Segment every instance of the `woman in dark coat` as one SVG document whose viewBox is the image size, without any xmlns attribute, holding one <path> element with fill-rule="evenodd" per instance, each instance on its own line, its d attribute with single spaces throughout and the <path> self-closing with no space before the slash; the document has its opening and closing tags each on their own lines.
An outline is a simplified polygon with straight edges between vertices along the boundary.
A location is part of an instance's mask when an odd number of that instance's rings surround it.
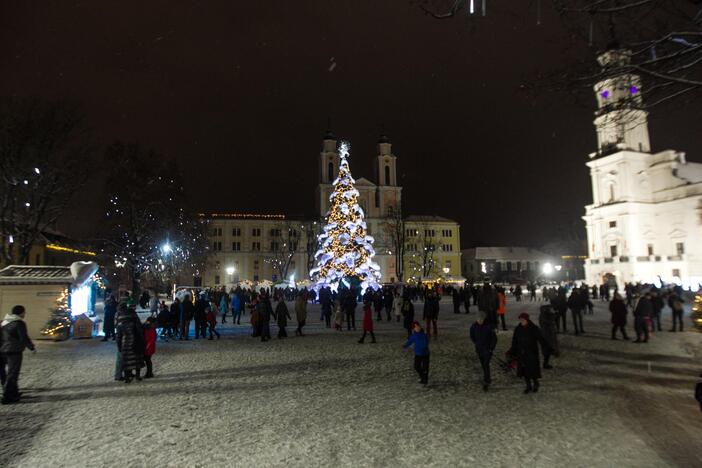
<svg viewBox="0 0 702 468">
<path fill-rule="evenodd" d="M 409 297 L 404 297 L 402 300 L 401 313 L 403 317 L 403 327 L 407 330 L 408 338 L 411 336 L 413 330 L 414 316 L 414 306 Z"/>
<path fill-rule="evenodd" d="M 104 310 L 104 322 L 103 326 L 104 334 L 102 341 L 106 341 L 110 338 L 115 339 L 115 319 L 117 311 L 117 302 L 112 294 L 109 298 L 105 303 Z"/>
<path fill-rule="evenodd" d="M 276 319 L 279 330 L 278 334 L 278 338 L 287 338 L 287 333 L 286 328 L 288 319 L 291 319 L 287 306 L 282 295 L 281 295 L 275 309 L 273 315 Z"/>
<path fill-rule="evenodd" d="M 126 313 L 118 315 L 118 321 L 116 339 L 117 344 L 121 357 L 121 361 L 125 382 L 130 383 L 134 377 L 133 371 L 136 371 L 136 379 L 141 381 L 140 371 L 144 364 L 144 350 L 145 346 L 142 325 L 136 313 L 135 309 L 129 308 Z"/>
<path fill-rule="evenodd" d="M 551 351 L 550 347 L 543 337 L 540 330 L 534 323 L 530 321 L 528 313 L 523 313 L 519 315 L 520 325 L 515 328 L 512 341 L 512 345 L 508 353 L 513 358 L 517 360 L 517 373 L 519 377 L 523 377 L 526 383 L 525 394 L 538 391 L 539 387 L 538 379 L 541 378 L 541 369 L 539 351 L 539 344 L 544 350 Z"/>
<path fill-rule="evenodd" d="M 550 305 L 544 305 L 540 307 L 539 324 L 542 336 L 549 345 L 550 349 L 542 349 L 544 359 L 543 364 L 543 369 L 550 369 L 553 367 L 548 363 L 552 354 L 557 357 L 560 355 L 560 351 L 557 334 L 556 314 Z"/>
<path fill-rule="evenodd" d="M 627 309 L 625 304 L 621 297 L 618 293 L 615 293 L 614 297 L 608 306 L 611 313 L 611 318 L 612 328 L 611 339 L 616 341 L 616 331 L 620 330 L 624 340 L 629 340 L 625 330 L 626 322 Z"/>
</svg>

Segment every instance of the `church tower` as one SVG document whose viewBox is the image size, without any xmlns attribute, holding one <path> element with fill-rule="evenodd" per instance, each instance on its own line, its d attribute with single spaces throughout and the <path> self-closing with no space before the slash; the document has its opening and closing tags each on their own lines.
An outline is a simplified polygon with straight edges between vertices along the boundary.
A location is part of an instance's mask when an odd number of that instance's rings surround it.
<svg viewBox="0 0 702 468">
<path fill-rule="evenodd" d="M 392 145 L 388 137 L 383 133 L 379 138 L 377 145 L 377 152 L 375 170 L 375 176 L 377 184 L 376 199 L 376 204 L 379 208 L 381 217 L 392 216 L 393 212 L 400 207 L 401 197 L 401 187 L 398 187 L 396 165 L 397 158 L 392 152 Z"/>
<path fill-rule="evenodd" d="M 316 208 L 320 217 L 324 217 L 329 207 L 329 199 L 332 189 L 332 184 L 338 174 L 340 161 L 337 149 L 337 138 L 329 128 L 323 137 L 322 148 L 318 160 L 318 167 L 319 181 L 316 192 Z"/>
<path fill-rule="evenodd" d="M 590 156 L 592 157 L 609 154 L 621 150 L 629 150 L 644 153 L 650 153 L 650 145 L 647 118 L 648 113 L 642 109 L 641 80 L 638 75 L 628 74 L 621 74 L 614 76 L 610 76 L 594 85 L 598 106 L 594 123 L 597 131 L 598 143 L 598 151 Z M 609 50 L 597 58 L 605 76 L 610 68 L 626 67 L 631 61 L 631 52 L 627 50 Z"/>
</svg>

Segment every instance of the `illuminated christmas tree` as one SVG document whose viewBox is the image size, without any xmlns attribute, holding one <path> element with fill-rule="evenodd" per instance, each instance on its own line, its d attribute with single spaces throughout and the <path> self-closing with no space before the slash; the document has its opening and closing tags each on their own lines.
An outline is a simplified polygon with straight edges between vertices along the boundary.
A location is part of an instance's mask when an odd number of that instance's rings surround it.
<svg viewBox="0 0 702 468">
<path fill-rule="evenodd" d="M 380 278 L 380 267 L 371 259 L 376 255 L 372 246 L 374 239 L 366 234 L 367 229 L 362 208 L 358 204 L 359 193 L 354 186 L 355 182 L 351 175 L 348 162 L 349 149 L 347 142 L 342 142 L 339 149 L 340 162 L 338 178 L 333 182 L 333 190 L 330 196 L 330 208 L 327 214 L 323 231 L 318 237 L 320 247 L 315 256 L 317 266 L 309 273 L 317 288 L 329 286 L 335 291 L 342 282 L 347 287 L 358 281 L 363 292 L 368 288 L 377 289 Z"/>
</svg>

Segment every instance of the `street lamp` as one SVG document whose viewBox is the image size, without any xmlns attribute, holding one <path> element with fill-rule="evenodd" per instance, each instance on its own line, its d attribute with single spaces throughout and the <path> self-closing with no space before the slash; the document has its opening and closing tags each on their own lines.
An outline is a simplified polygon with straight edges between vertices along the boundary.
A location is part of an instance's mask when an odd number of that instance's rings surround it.
<svg viewBox="0 0 702 468">
<path fill-rule="evenodd" d="M 164 254 L 168 254 L 172 252 L 172 248 L 169 242 L 168 241 L 164 243 L 161 248 Z"/>
<path fill-rule="evenodd" d="M 550 263 L 545 263 L 542 268 L 543 274 L 548 275 L 550 275 L 553 271 L 553 265 Z"/>
<path fill-rule="evenodd" d="M 231 276 L 232 275 L 234 274 L 235 270 L 236 269 L 232 266 L 230 266 L 226 268 L 226 273 Z"/>
</svg>

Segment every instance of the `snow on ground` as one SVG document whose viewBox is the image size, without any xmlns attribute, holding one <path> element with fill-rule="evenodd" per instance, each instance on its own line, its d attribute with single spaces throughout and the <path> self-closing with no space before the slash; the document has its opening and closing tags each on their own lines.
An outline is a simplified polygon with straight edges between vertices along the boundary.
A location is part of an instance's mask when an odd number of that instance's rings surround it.
<svg viewBox="0 0 702 468">
<path fill-rule="evenodd" d="M 454 315 L 449 300 L 443 299 L 438 342 L 431 342 L 430 386 L 423 388 L 412 368 L 412 353 L 401 349 L 404 332 L 396 322 L 377 324 L 378 344 L 357 344 L 360 332 L 337 332 L 320 327 L 318 306 L 311 306 L 306 337 L 277 340 L 263 343 L 248 336 L 249 326 L 219 326 L 224 335 L 220 341 L 159 342 L 154 360 L 156 379 L 128 385 L 113 381 L 115 344 L 97 341 L 37 342 L 37 354 L 25 353 L 25 365 L 20 384 L 30 395 L 22 404 L 0 407 L 0 465 L 21 467 L 100 466 L 471 466 L 606 467 L 702 466 L 702 416 L 692 394 L 701 369 L 702 333 L 656 333 L 648 345 L 609 340 L 608 314 L 599 301 L 594 316 L 585 316 L 587 336 L 560 335 L 563 355 L 546 374 L 538 394 L 522 395 L 523 382 L 501 371 L 493 360 L 494 385 L 487 394 L 480 389 L 480 367 L 466 336 L 476 313 Z M 509 324 L 524 310 L 538 316 L 538 303 L 509 303 Z M 499 333 L 498 356 L 509 347 L 511 332 Z M 671 320 L 666 308 L 665 327 Z"/>
</svg>

